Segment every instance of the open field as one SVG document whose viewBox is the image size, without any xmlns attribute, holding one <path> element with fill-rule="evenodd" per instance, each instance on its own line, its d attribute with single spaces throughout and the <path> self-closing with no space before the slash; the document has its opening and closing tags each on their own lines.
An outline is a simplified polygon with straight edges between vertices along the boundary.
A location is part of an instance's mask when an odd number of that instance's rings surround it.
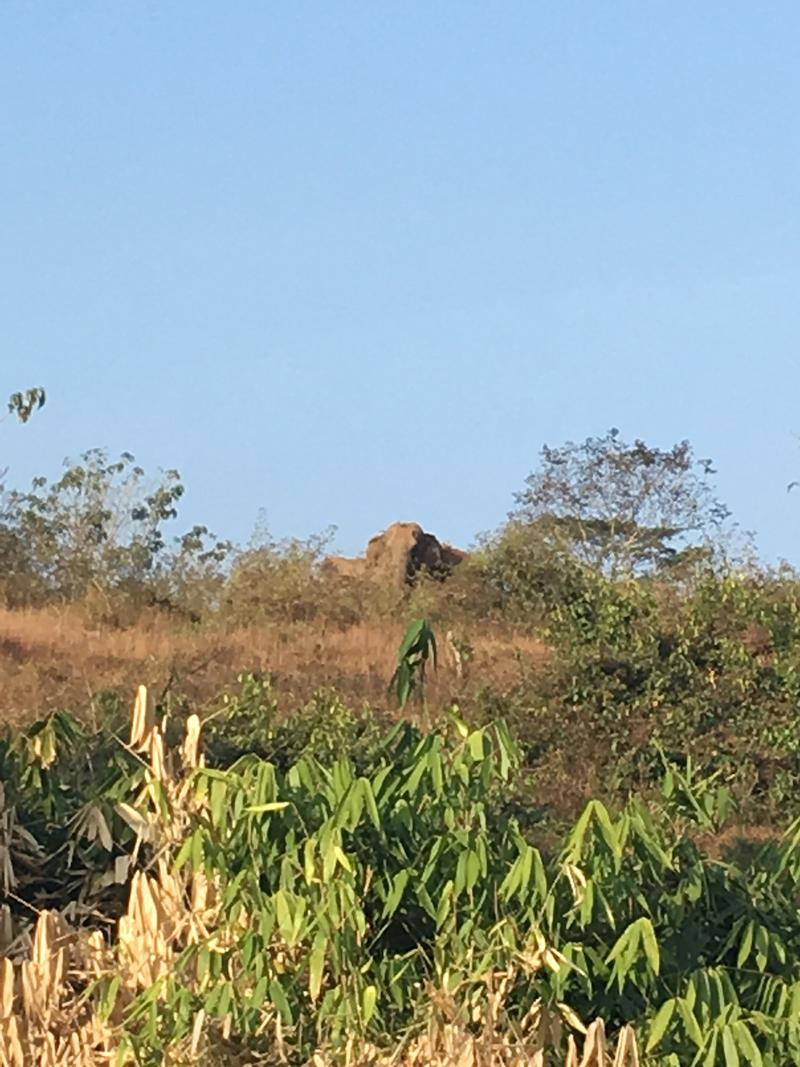
<svg viewBox="0 0 800 1067">
<path fill-rule="evenodd" d="M 127 696 L 143 680 L 158 694 L 170 689 L 201 705 L 235 682 L 237 674 L 247 670 L 272 672 L 278 689 L 296 701 L 308 699 L 317 688 L 333 686 L 349 701 L 384 705 L 403 630 L 402 624 L 378 620 L 347 627 L 308 623 L 227 629 L 178 627 L 155 614 L 126 629 L 98 628 L 87 624 L 80 609 L 0 610 L 0 715 L 6 722 L 21 723 L 56 709 L 90 710 L 97 694 L 107 689 Z M 472 653 L 459 680 L 446 644 L 442 641 L 440 669 L 430 673 L 428 694 L 432 704 L 440 707 L 465 697 L 477 683 L 504 689 L 518 678 L 523 664 L 528 667 L 544 662 L 548 650 L 542 641 L 514 628 L 488 627 L 470 637 Z"/>
</svg>

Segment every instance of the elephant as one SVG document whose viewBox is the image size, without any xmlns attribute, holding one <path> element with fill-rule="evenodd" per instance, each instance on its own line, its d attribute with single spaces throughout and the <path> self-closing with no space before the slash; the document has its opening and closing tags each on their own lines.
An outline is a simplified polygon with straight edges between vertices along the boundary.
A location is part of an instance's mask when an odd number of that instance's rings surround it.
<svg viewBox="0 0 800 1067">
<path fill-rule="evenodd" d="M 345 577 L 366 577 L 382 584 L 400 588 L 414 583 L 420 573 L 424 572 L 439 580 L 444 580 L 465 557 L 466 553 L 447 544 L 443 544 L 433 535 L 424 531 L 418 523 L 408 522 L 396 522 L 369 540 L 364 558 L 330 557 L 326 561 L 326 568 L 332 573 Z"/>
</svg>

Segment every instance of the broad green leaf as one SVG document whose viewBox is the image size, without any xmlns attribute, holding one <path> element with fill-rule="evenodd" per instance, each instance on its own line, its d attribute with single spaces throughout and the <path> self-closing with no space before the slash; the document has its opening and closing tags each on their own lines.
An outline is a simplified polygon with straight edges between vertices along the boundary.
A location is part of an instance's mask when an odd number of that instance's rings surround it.
<svg viewBox="0 0 800 1067">
<path fill-rule="evenodd" d="M 756 962 L 759 970 L 763 972 L 766 968 L 769 957 L 769 939 L 768 932 L 762 925 L 756 925 L 755 930 Z"/>
<path fill-rule="evenodd" d="M 222 826 L 228 790 L 227 782 L 212 779 L 210 793 L 210 806 L 212 825 L 218 829 Z"/>
<path fill-rule="evenodd" d="M 429 757 L 429 765 L 434 792 L 437 797 L 442 795 L 444 787 L 441 752 L 437 746 L 431 750 Z"/>
<path fill-rule="evenodd" d="M 316 843 L 313 838 L 309 838 L 305 843 L 303 853 L 304 876 L 307 884 L 310 886 L 315 879 L 316 855 L 315 857 Z"/>
<path fill-rule="evenodd" d="M 718 1033 L 713 1031 L 710 1041 L 706 1050 L 706 1055 L 704 1061 L 704 1067 L 716 1067 L 718 1040 Z"/>
<path fill-rule="evenodd" d="M 740 1059 L 738 1050 L 734 1035 L 730 1027 L 726 1026 L 722 1031 L 722 1043 L 726 1067 L 739 1067 L 740 1063 Z"/>
<path fill-rule="evenodd" d="M 108 984 L 104 991 L 98 1007 L 98 1015 L 103 1022 L 107 1021 L 114 1009 L 121 984 L 121 976 L 115 975 Z"/>
<path fill-rule="evenodd" d="M 662 1039 L 667 1029 L 675 1011 L 676 1003 L 674 997 L 664 1003 L 656 1015 L 651 1025 L 646 1047 L 646 1052 L 650 1052 L 655 1049 Z"/>
<path fill-rule="evenodd" d="M 484 731 L 480 729 L 472 732 L 468 739 L 468 744 L 470 755 L 476 761 L 481 761 L 484 757 Z"/>
<path fill-rule="evenodd" d="M 752 1067 L 762 1067 L 763 1061 L 761 1052 L 749 1028 L 745 1022 L 741 1020 L 736 1020 L 731 1027 L 740 1050 L 744 1057 L 744 1062 Z"/>
<path fill-rule="evenodd" d="M 263 1005 L 267 995 L 268 985 L 268 980 L 266 976 L 262 976 L 256 983 L 248 1001 L 248 1007 L 255 1011 L 259 1011 Z"/>
<path fill-rule="evenodd" d="M 498 893 L 501 899 L 507 900 L 515 893 L 522 883 L 523 857 L 518 856 L 507 872 L 499 888 Z"/>
<path fill-rule="evenodd" d="M 342 849 L 338 846 L 334 846 L 334 853 L 337 861 L 340 866 L 350 874 L 353 870 L 352 865 L 349 859 Z"/>
<path fill-rule="evenodd" d="M 699 1050 L 704 1048 L 705 1042 L 702 1030 L 694 1014 L 685 999 L 679 998 L 677 1001 L 677 1007 L 680 1014 L 689 1037 Z"/>
<path fill-rule="evenodd" d="M 474 850 L 469 850 L 466 855 L 465 872 L 467 891 L 472 891 L 478 880 L 480 873 L 480 860 L 478 855 Z"/>
<path fill-rule="evenodd" d="M 452 904 L 453 882 L 449 879 L 445 884 L 441 897 L 439 897 L 438 907 L 436 910 L 436 929 L 441 929 L 447 920 Z"/>
</svg>

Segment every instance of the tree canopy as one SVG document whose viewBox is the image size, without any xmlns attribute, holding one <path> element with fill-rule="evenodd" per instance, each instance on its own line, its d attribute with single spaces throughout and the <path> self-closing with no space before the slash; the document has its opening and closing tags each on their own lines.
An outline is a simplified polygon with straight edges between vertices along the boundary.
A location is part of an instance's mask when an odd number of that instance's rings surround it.
<svg viewBox="0 0 800 1067">
<path fill-rule="evenodd" d="M 581 443 L 569 442 L 558 448 L 543 446 L 540 467 L 527 478 L 524 489 L 515 495 L 516 510 L 510 516 L 513 522 L 535 526 L 545 541 L 611 576 L 665 569 L 708 546 L 731 514 L 714 494 L 709 480 L 715 472 L 709 459 L 696 459 L 687 440 L 665 450 L 652 447 L 639 439 L 627 444 L 613 428 L 601 437 L 590 437 Z"/>
</svg>

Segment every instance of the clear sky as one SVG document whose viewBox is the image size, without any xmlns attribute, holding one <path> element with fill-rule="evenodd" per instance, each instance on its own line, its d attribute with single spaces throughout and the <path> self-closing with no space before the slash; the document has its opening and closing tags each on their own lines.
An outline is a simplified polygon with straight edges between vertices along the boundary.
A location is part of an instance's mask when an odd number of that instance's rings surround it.
<svg viewBox="0 0 800 1067">
<path fill-rule="evenodd" d="M 501 522 L 543 445 L 602 433 L 612 425 L 662 448 L 686 437 L 717 462 L 719 491 L 768 557 L 800 561 L 800 495 L 785 492 L 800 469 L 800 9 L 796 2 L 448 2 L 80 2 L 4 0 L 0 10 L 0 357 L 2 393 L 36 383 L 48 387 L 48 406 L 27 427 L 0 426 L 0 448 L 14 485 L 36 473 L 57 474 L 63 458 L 93 446 L 132 451 L 147 468 L 178 467 L 188 487 L 182 522 L 205 521 L 221 534 L 246 540 L 262 507 L 276 535 L 306 535 L 336 523 L 338 549 L 354 552 L 391 520 L 412 519 L 458 544 Z"/>
</svg>

